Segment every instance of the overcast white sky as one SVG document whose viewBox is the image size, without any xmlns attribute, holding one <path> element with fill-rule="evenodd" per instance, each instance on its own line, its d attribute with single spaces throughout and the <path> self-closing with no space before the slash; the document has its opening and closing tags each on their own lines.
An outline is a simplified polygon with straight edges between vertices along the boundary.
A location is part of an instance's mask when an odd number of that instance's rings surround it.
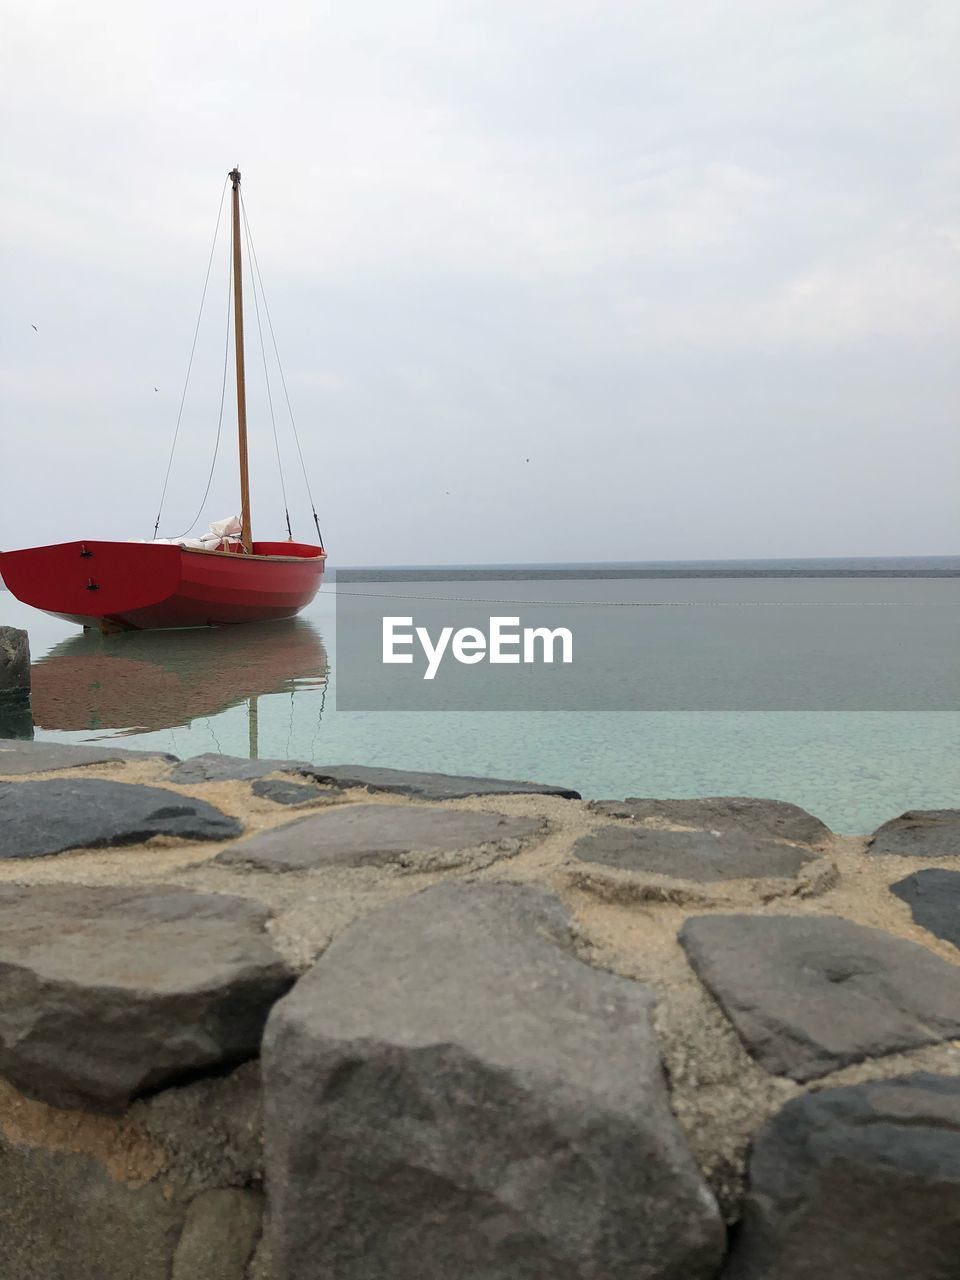
<svg viewBox="0 0 960 1280">
<path fill-rule="evenodd" d="M 609 0 L 441 0 L 157 4 L 5 0 L 0 58 L 3 277 L 0 346 L 0 548 L 76 538 L 151 535 L 224 174 L 237 163 L 331 561 L 341 564 L 960 553 L 960 223 L 957 145 L 960 8 L 953 0 L 664 0 L 658 4 Z M 214 441 L 224 336 L 226 240 L 214 273 L 161 533 L 178 534 L 196 513 Z M 251 298 L 247 301 L 255 537 L 284 534 Z M 237 510 L 232 395 L 223 450 L 202 524 Z M 278 412 L 295 533 L 309 535 L 309 517 L 286 419 Z"/>
</svg>

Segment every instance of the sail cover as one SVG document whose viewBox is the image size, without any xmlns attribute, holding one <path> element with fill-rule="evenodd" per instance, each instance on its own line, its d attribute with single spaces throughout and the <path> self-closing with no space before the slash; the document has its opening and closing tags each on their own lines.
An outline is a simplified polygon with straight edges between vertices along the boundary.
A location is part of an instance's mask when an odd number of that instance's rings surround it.
<svg viewBox="0 0 960 1280">
<path fill-rule="evenodd" d="M 211 523 L 207 533 L 197 538 L 184 538 L 178 539 L 160 538 L 149 540 L 154 543 L 165 545 L 178 545 L 184 547 L 211 550 L 225 549 L 228 545 L 240 544 L 242 525 L 239 517 L 236 515 Z M 145 540 L 133 539 L 138 542 Z"/>
</svg>

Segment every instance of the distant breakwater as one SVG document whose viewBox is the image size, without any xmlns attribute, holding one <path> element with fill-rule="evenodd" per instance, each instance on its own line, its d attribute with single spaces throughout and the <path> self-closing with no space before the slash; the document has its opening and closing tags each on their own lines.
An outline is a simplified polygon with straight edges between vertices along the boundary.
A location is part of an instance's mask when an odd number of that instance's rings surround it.
<svg viewBox="0 0 960 1280">
<path fill-rule="evenodd" d="M 960 578 L 960 568 L 832 570 L 790 569 L 691 569 L 672 567 L 668 569 L 616 569 L 554 568 L 535 570 L 509 568 L 487 569 L 378 569 L 338 570 L 331 575 L 331 580 L 344 583 L 384 581 L 386 571 L 389 581 L 483 581 L 512 580 L 527 581 L 550 580 L 633 580 L 656 579 L 768 579 L 785 578 L 834 579 L 857 578 Z"/>
<path fill-rule="evenodd" d="M 897 557 L 765 560 L 613 562 L 446 565 L 346 566 L 329 570 L 331 579 L 343 582 L 399 581 L 594 580 L 804 578 L 960 578 L 960 556 L 933 557 Z"/>
</svg>

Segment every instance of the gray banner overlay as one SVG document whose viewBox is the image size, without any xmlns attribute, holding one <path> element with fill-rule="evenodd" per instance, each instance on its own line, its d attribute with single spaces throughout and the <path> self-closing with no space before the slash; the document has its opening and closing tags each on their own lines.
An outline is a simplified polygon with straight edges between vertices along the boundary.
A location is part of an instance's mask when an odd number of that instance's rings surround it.
<svg viewBox="0 0 960 1280">
<path fill-rule="evenodd" d="M 960 709 L 960 579 L 821 578 L 577 580 L 540 577 L 416 582 L 406 571 L 380 571 L 376 579 L 337 579 L 336 704 L 340 710 L 393 710 L 891 711 Z M 506 637 L 500 653 L 520 661 L 493 663 L 491 650 L 497 626 Z M 413 659 L 405 664 L 384 662 L 385 630 L 393 653 Z M 553 662 L 543 661 L 545 649 L 553 649 Z M 524 644 L 524 632 L 539 632 Z"/>
</svg>

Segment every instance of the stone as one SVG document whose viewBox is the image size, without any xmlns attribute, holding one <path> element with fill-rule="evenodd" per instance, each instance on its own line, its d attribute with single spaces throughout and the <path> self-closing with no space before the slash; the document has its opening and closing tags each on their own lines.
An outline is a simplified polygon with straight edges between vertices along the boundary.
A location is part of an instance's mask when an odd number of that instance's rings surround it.
<svg viewBox="0 0 960 1280">
<path fill-rule="evenodd" d="M 5 777 L 61 770 L 96 764 L 144 760 L 176 761 L 177 757 L 168 753 L 96 747 L 48 742 L 26 742 L 16 739 L 0 739 L 0 777 Z"/>
<path fill-rule="evenodd" d="M 188 1208 L 182 1234 L 174 1256 L 171 1280 L 243 1280 L 261 1231 L 264 1198 L 259 1192 L 241 1188 L 218 1188 L 201 1193 L 193 1199 Z"/>
<path fill-rule="evenodd" d="M 891 892 L 908 904 L 915 922 L 930 932 L 960 948 L 960 872 L 938 868 L 918 871 L 890 886 Z"/>
<path fill-rule="evenodd" d="M 0 701 L 9 696 L 29 691 L 31 680 L 30 654 L 28 634 L 25 630 L 5 625 L 0 625 Z"/>
<path fill-rule="evenodd" d="M 185 840 L 226 840 L 242 833 L 241 824 L 206 802 L 161 788 L 96 779 L 59 778 L 43 780 L 0 784 L 0 858 L 30 858 L 50 855 L 77 848 L 109 847 L 142 842 L 159 835 Z"/>
<path fill-rule="evenodd" d="M 640 872 L 699 882 L 769 877 L 774 878 L 791 878 L 815 859 L 812 853 L 779 841 L 728 833 L 718 834 L 708 831 L 676 831 L 609 825 L 577 841 L 573 849 L 574 856 L 581 861 L 632 872 Z"/>
<path fill-rule="evenodd" d="M 283 1280 L 278 1274 L 273 1264 L 269 1238 L 269 1232 L 265 1229 L 259 1240 L 247 1269 L 245 1280 Z"/>
<path fill-rule="evenodd" d="M 716 832 L 772 838 L 807 844 L 819 844 L 832 838 L 832 832 L 824 823 L 798 806 L 782 801 L 741 797 L 715 797 L 684 799 L 660 799 L 631 797 L 621 801 L 593 801 L 589 807 L 608 816 L 642 821 L 653 819 L 677 825 Z"/>
<path fill-rule="evenodd" d="M 908 811 L 878 828 L 868 842 L 868 852 L 877 855 L 895 855 L 920 858 L 960 857 L 960 809 L 925 811 Z"/>
<path fill-rule="evenodd" d="M 172 773 L 174 783 L 194 783 L 225 780 L 250 780 L 276 773 L 303 775 L 323 784 L 347 788 L 363 787 L 369 790 L 414 796 L 430 800 L 440 800 L 499 794 L 524 794 L 555 795 L 565 798 L 580 799 L 579 793 L 571 789 L 533 783 L 349 765 L 337 766 L 317 765 L 302 761 L 280 760 L 253 760 L 208 753 L 184 761 Z"/>
<path fill-rule="evenodd" d="M 748 1050 L 768 1072 L 806 1082 L 860 1060 L 960 1037 L 960 969 L 913 942 L 832 916 L 762 916 L 731 914 L 689 918 L 678 935 L 694 969 L 733 1024 Z"/>
<path fill-rule="evenodd" d="M 529 794 L 558 797 L 568 799 L 580 799 L 580 793 L 569 788 L 524 781 L 512 781 L 479 777 L 356 766 L 324 766 L 323 775 L 342 787 L 364 787 L 372 792 L 380 791 L 438 801 L 478 796 Z"/>
<path fill-rule="evenodd" d="M 920 1074 L 810 1093 L 790 1101 L 755 1138 L 749 1169 L 750 1185 L 743 1218 L 721 1280 L 956 1280 L 960 1267 L 960 1078 Z"/>
<path fill-rule="evenodd" d="M 266 1179 L 271 1189 L 271 1242 L 278 1273 L 286 1280 L 374 1280 L 589 1280 L 704 1280 L 715 1275 L 725 1243 L 718 1211 L 671 1115 L 652 1019 L 654 999 L 641 984 L 588 967 L 571 952 L 571 920 L 553 895 L 531 886 L 460 880 L 439 885 L 372 914 L 343 932 L 270 1017 L 263 1045 Z"/>
<path fill-rule="evenodd" d="M 209 1070 L 221 1070 L 256 1056 L 268 1011 L 294 980 L 264 931 L 270 913 L 246 899 L 163 886 L 130 887 L 63 885 L 1 885 L 0 890 L 0 1072 L 27 1095 L 53 1105 L 109 1113 L 122 1109 L 132 1098 Z"/>
<path fill-rule="evenodd" d="M 278 773 L 299 775 L 326 781 L 310 762 L 281 759 L 251 759 L 212 753 L 206 753 L 186 759 L 179 763 L 171 775 L 171 781 L 177 784 L 197 784 L 210 781 L 251 781 L 265 778 Z"/>
<path fill-rule="evenodd" d="M 161 1091 L 115 1116 L 61 1110 L 25 1096 L 0 1078 L 0 1275 L 9 1280 L 207 1280 L 280 1280 L 273 1273 L 251 1270 L 262 1210 L 259 1064 L 253 1060 L 230 1072 Z"/>
<path fill-rule="evenodd" d="M 233 845 L 217 857 L 216 862 L 232 865 L 246 865 L 269 871 L 298 871 L 332 866 L 349 867 L 396 865 L 433 870 L 458 865 L 467 851 L 480 849 L 503 857 L 515 854 L 524 842 L 544 833 L 546 825 L 539 819 L 421 805 L 349 804 L 276 827 Z"/>
<path fill-rule="evenodd" d="M 0 1275 L 5 1280 L 134 1280 L 170 1280 L 172 1261 L 183 1222 L 184 1206 L 175 1198 L 166 1196 L 164 1182 L 158 1178 L 144 1186 L 131 1187 L 111 1176 L 100 1161 L 86 1154 L 19 1145 L 0 1137 Z"/>
<path fill-rule="evenodd" d="M 338 788 L 322 788 L 306 783 L 298 783 L 282 779 L 261 778 L 253 781 L 251 789 L 253 794 L 276 803 L 292 806 L 307 804 L 330 803 L 340 797 L 341 793 Z"/>
<path fill-rule="evenodd" d="M 0 695 L 0 739 L 31 740 L 34 734 L 33 712 L 29 694 L 25 692 Z"/>
</svg>

